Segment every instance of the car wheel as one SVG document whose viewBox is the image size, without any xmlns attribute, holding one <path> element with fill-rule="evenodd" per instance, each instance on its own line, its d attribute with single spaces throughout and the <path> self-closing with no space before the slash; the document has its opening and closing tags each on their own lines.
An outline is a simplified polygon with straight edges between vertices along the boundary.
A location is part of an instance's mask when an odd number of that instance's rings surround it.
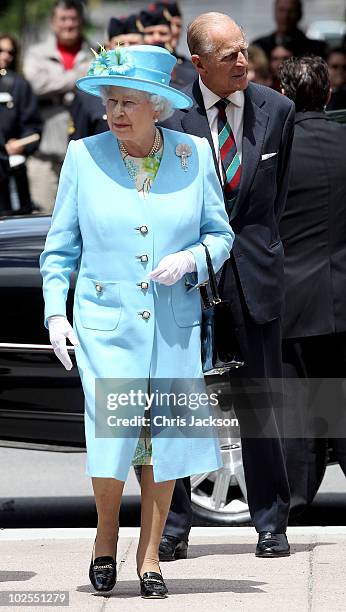
<svg viewBox="0 0 346 612">
<path fill-rule="evenodd" d="M 241 442 L 238 428 L 233 426 L 231 432 L 229 427 L 223 429 L 220 436 L 220 446 L 223 463 L 223 467 L 216 471 L 203 473 L 191 476 L 191 498 L 193 513 L 193 525 L 207 526 L 228 525 L 240 525 L 251 524 L 251 519 L 247 502 L 247 496 L 241 450 Z M 233 424 L 236 420 L 233 411 L 223 412 L 216 410 L 213 416 L 234 419 Z M 139 466 L 134 466 L 135 472 L 139 483 L 141 471 Z"/>
<path fill-rule="evenodd" d="M 222 427 L 219 436 L 223 467 L 216 471 L 191 476 L 191 498 L 195 525 L 238 525 L 251 524 L 251 519 L 247 502 L 247 495 L 242 458 L 240 434 L 236 419 L 233 410 L 223 412 L 217 407 L 214 416 L 230 419 L 232 425 Z"/>
<path fill-rule="evenodd" d="M 193 513 L 193 524 L 201 526 L 223 526 L 252 525 L 247 499 L 247 493 L 242 458 L 240 432 L 236 417 L 232 408 L 229 392 L 229 382 L 227 376 L 209 376 L 207 380 L 208 394 L 216 392 L 222 409 L 218 406 L 213 408 L 213 417 L 229 420 L 231 424 L 223 426 L 218 429 L 219 441 L 223 465 L 221 469 L 211 472 L 207 472 L 191 476 L 191 501 Z M 140 482 L 140 470 L 136 465 L 135 470 L 138 482 Z"/>
</svg>

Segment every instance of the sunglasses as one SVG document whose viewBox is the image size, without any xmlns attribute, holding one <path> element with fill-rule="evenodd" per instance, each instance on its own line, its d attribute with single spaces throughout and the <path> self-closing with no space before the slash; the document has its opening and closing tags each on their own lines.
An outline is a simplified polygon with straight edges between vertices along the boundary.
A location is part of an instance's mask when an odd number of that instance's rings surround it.
<svg viewBox="0 0 346 612">
<path fill-rule="evenodd" d="M 7 49 L 0 47 L 0 53 L 3 52 L 3 53 L 7 53 L 12 56 L 15 56 L 16 51 L 12 49 L 12 50 Z"/>
</svg>

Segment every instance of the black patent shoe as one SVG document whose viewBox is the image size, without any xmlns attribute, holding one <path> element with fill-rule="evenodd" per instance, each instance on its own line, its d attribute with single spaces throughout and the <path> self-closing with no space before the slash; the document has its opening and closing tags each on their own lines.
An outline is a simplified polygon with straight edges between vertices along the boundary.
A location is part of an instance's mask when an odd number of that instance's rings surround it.
<svg viewBox="0 0 346 612">
<path fill-rule="evenodd" d="M 117 575 L 116 560 L 110 556 L 100 556 L 94 559 L 94 548 L 93 551 L 89 571 L 89 578 L 91 583 L 97 592 L 98 591 L 107 592 L 112 590 L 116 582 Z"/>
<path fill-rule="evenodd" d="M 157 572 L 145 572 L 142 577 L 141 577 L 137 569 L 137 573 L 140 581 L 140 593 L 142 598 L 154 599 L 165 598 L 168 596 L 168 590 L 161 574 Z"/>
<path fill-rule="evenodd" d="M 273 533 L 268 531 L 266 532 L 260 532 L 256 549 L 256 556 L 259 557 L 270 558 L 290 556 L 290 546 L 288 542 L 287 537 L 285 533 Z"/>
<path fill-rule="evenodd" d="M 180 559 L 186 559 L 187 557 L 188 543 L 174 536 L 168 535 L 162 535 L 159 548 L 159 561 L 172 561 Z"/>
</svg>

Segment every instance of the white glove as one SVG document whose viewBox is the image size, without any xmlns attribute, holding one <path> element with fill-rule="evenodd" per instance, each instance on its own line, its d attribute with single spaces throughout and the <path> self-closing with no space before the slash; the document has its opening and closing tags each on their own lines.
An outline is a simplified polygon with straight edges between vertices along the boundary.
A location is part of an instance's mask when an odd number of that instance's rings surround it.
<svg viewBox="0 0 346 612">
<path fill-rule="evenodd" d="M 194 272 L 196 269 L 196 263 L 193 255 L 190 251 L 186 250 L 165 256 L 154 270 L 148 275 L 153 281 L 169 286 L 174 284 L 184 276 L 184 274 Z"/>
<path fill-rule="evenodd" d="M 66 347 L 66 337 L 70 340 L 71 344 L 75 346 L 79 346 L 78 340 L 73 330 L 66 317 L 61 315 L 55 315 L 48 318 L 49 338 L 55 354 L 67 370 L 71 370 L 73 366 Z"/>
</svg>

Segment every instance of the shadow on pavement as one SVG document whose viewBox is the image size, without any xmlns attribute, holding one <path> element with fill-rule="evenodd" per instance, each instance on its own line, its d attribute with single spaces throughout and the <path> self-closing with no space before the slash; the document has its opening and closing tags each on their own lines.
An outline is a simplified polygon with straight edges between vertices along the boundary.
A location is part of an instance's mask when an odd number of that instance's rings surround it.
<svg viewBox="0 0 346 612">
<path fill-rule="evenodd" d="M 25 571 L 0 571 L 0 583 L 25 581 L 32 579 L 33 577 L 37 575 L 36 572 Z"/>
<path fill-rule="evenodd" d="M 179 594 L 212 593 L 230 592 L 239 593 L 263 593 L 265 592 L 261 587 L 268 583 L 249 580 L 229 580 L 210 578 L 209 580 L 205 579 L 197 579 L 189 578 L 185 580 L 179 579 L 167 579 L 166 584 L 171 595 Z M 132 581 L 126 580 L 122 582 L 120 578 L 114 589 L 108 597 L 114 597 L 119 599 L 124 598 L 134 597 L 138 598 L 139 590 L 139 581 Z M 80 585 L 76 590 L 80 592 L 92 592 L 93 588 L 89 585 Z M 94 592 L 93 594 L 98 598 L 100 594 Z"/>
<path fill-rule="evenodd" d="M 190 559 L 212 555 L 230 555 L 228 556 L 243 554 L 254 554 L 257 538 L 255 543 L 255 536 L 253 545 L 247 543 L 243 544 L 236 543 L 232 544 L 230 535 L 229 544 L 213 544 L 211 537 L 210 540 L 211 543 L 194 545 L 190 543 L 188 550 L 188 558 Z M 310 552 L 318 546 L 333 545 L 332 543 L 324 542 L 315 542 L 317 543 L 299 544 L 291 544 L 291 556 L 297 553 L 301 553 Z"/>
</svg>

